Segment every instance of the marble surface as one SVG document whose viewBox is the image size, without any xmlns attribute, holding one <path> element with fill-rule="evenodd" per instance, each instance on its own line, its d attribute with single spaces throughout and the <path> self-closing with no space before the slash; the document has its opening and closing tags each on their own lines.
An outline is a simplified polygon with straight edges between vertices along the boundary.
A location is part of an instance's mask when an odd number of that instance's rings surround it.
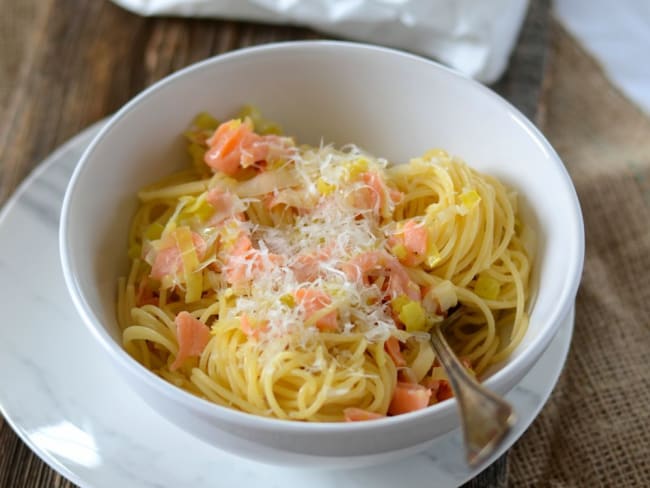
<svg viewBox="0 0 650 488">
<path fill-rule="evenodd" d="M 9 300 L 3 306 L 4 315 L 0 327 L 0 408 L 5 418 L 25 442 L 52 467 L 81 486 L 106 487 L 204 487 L 235 486 L 337 488 L 372 486 L 377 488 L 401 485 L 408 479 L 410 486 L 456 486 L 473 477 L 501 454 L 497 454 L 477 469 L 469 471 L 464 462 L 460 431 L 454 431 L 436 440 L 427 451 L 404 460 L 370 468 L 335 471 L 301 470 L 262 465 L 226 454 L 196 439 L 163 419 L 150 409 L 116 376 L 106 358 L 78 318 L 64 286 L 58 255 L 58 217 L 64 190 L 73 168 L 86 145 L 98 129 L 97 125 L 85 131 L 56 152 L 29 177 L 0 213 L 0 295 Z M 519 419 L 503 450 L 514 443 L 531 423 L 547 399 L 565 362 L 573 329 L 572 311 L 542 358 L 524 379 L 507 397 L 515 405 Z"/>
</svg>

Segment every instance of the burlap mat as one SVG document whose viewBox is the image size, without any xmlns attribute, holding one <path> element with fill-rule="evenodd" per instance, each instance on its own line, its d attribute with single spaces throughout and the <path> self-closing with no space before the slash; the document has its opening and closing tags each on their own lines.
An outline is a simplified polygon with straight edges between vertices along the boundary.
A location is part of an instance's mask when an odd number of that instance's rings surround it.
<svg viewBox="0 0 650 488">
<path fill-rule="evenodd" d="M 587 247 L 584 273 L 577 301 L 575 332 L 568 361 L 555 391 L 540 416 L 512 450 L 509 459 L 509 485 L 514 486 L 586 486 L 591 487 L 650 486 L 650 119 L 621 95 L 605 78 L 601 69 L 566 32 L 555 25 L 548 83 L 553 87 L 545 91 L 541 127 L 568 167 L 578 192 L 584 215 Z"/>
</svg>

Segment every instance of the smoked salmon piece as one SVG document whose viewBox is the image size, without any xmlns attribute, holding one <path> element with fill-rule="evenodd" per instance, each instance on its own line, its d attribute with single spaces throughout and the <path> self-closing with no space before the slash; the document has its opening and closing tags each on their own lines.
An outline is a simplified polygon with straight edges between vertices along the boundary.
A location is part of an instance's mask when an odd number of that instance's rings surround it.
<svg viewBox="0 0 650 488">
<path fill-rule="evenodd" d="M 252 167 L 256 169 L 263 169 L 267 162 L 277 159 L 289 157 L 292 139 L 275 135 L 260 135 L 254 132 L 252 122 L 247 118 L 242 121 L 238 119 L 234 119 L 221 124 L 207 141 L 209 147 L 204 156 L 205 163 L 212 168 L 231 176 L 236 174 L 242 169 Z"/>
<path fill-rule="evenodd" d="M 241 232 L 238 238 L 230 252 L 224 269 L 227 282 L 235 286 L 239 286 L 254 279 L 254 273 L 263 270 L 270 265 L 273 266 L 279 266 L 283 264 L 284 258 L 280 255 L 268 252 L 266 256 L 259 250 L 254 248 L 250 239 L 247 233 Z"/>
<path fill-rule="evenodd" d="M 294 294 L 297 303 L 303 306 L 305 313 L 305 320 L 308 320 L 314 313 L 331 304 L 331 298 L 325 293 L 318 290 L 306 288 L 299 288 Z M 338 326 L 337 317 L 337 311 L 335 310 L 317 320 L 315 325 L 322 331 L 331 331 L 336 330 Z"/>
<path fill-rule="evenodd" d="M 428 406 L 432 391 L 428 388 L 419 384 L 405 383 L 398 382 L 395 389 L 388 411 L 390 415 L 398 415 L 418 410 Z"/>
<path fill-rule="evenodd" d="M 358 255 L 348 262 L 343 264 L 342 269 L 350 279 L 356 280 L 360 279 L 368 285 L 370 276 L 386 276 L 389 278 L 388 283 L 388 291 L 394 297 L 401 295 L 405 295 L 414 300 L 419 301 L 421 296 L 420 288 L 411 280 L 408 274 L 402 265 L 395 257 L 384 251 L 368 251 Z"/>
<path fill-rule="evenodd" d="M 399 341 L 396 337 L 392 336 L 384 343 L 384 348 L 393 361 L 396 367 L 402 367 L 407 365 L 406 361 L 401 352 L 400 347 Z"/>
<path fill-rule="evenodd" d="M 210 331 L 209 327 L 185 311 L 181 311 L 176 317 L 175 322 L 177 329 L 177 339 L 179 348 L 178 353 L 174 361 L 169 367 L 172 372 L 181 367 L 185 360 L 191 357 L 196 357 L 200 356 L 210 339 Z"/>
<path fill-rule="evenodd" d="M 240 317 L 240 328 L 247 336 L 255 338 L 259 338 L 259 334 L 263 332 L 267 331 L 267 323 L 266 321 L 260 324 L 253 320 L 249 318 L 246 313 L 242 313 Z"/>
<path fill-rule="evenodd" d="M 368 411 L 360 408 L 351 407 L 343 410 L 345 422 L 360 421 L 373 420 L 383 418 L 386 416 L 377 413 Z"/>
<path fill-rule="evenodd" d="M 354 199 L 354 205 L 359 208 L 373 209 L 374 213 L 388 218 L 388 204 L 395 204 L 400 202 L 403 198 L 403 194 L 397 190 L 388 187 L 379 173 L 370 171 L 360 174 L 361 179 L 366 185 L 355 192 Z"/>
<path fill-rule="evenodd" d="M 181 251 L 176 241 L 174 230 L 167 237 L 162 240 L 161 247 L 156 254 L 152 266 L 150 277 L 156 279 L 160 280 L 169 275 L 175 276 L 183 272 L 183 264 Z M 201 260 L 203 259 L 207 250 L 207 246 L 204 240 L 199 234 L 192 232 L 191 234 L 197 256 Z"/>
<path fill-rule="evenodd" d="M 422 263 L 427 258 L 428 238 L 428 233 L 424 225 L 417 223 L 415 220 L 411 219 L 406 222 L 402 228 L 388 239 L 388 244 L 393 254 L 405 265 L 414 267 Z"/>
</svg>

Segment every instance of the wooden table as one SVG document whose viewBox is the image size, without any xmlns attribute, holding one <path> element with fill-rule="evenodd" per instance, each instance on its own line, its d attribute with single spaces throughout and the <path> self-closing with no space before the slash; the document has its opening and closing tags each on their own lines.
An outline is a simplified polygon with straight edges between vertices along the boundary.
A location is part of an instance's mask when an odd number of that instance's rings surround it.
<svg viewBox="0 0 650 488">
<path fill-rule="evenodd" d="M 323 38 L 320 34 L 305 28 L 222 21 L 168 18 L 143 18 L 127 12 L 104 0 L 0 0 L 0 173 L 0 206 L 29 172 L 53 150 L 80 130 L 112 113 L 145 87 L 174 71 L 215 54 L 246 46 L 274 41 Z M 531 118 L 538 114 L 538 104 L 545 64 L 549 1 L 533 2 L 508 72 L 494 87 Z M 68 487 L 73 485 L 45 465 L 20 441 L 8 425 L 0 418 L 0 487 Z M 506 485 L 506 456 L 468 486 Z"/>
</svg>

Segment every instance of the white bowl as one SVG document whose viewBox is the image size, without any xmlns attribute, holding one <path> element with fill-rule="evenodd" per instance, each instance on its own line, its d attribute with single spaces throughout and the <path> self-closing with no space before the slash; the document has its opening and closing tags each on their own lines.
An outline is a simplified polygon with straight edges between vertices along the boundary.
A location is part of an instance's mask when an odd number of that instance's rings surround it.
<svg viewBox="0 0 650 488">
<path fill-rule="evenodd" d="M 151 407 L 165 418 L 211 444 L 242 456 L 273 463 L 325 466 L 346 466 L 372 463 L 424 449 L 436 437 L 460 425 L 454 400 L 408 414 L 369 422 L 331 424 L 303 423 L 264 418 L 217 406 L 174 387 L 141 366 L 122 349 L 115 309 L 117 277 L 126 274 L 127 229 L 136 206 L 136 190 L 185 164 L 184 145 L 180 135 L 197 112 L 208 111 L 221 118 L 235 112 L 246 102 L 258 106 L 269 119 L 278 121 L 298 141 L 317 144 L 321 139 L 341 145 L 351 141 L 394 162 L 404 162 L 432 147 L 443 147 L 478 169 L 494 175 L 519 191 L 525 203 L 526 220 L 534 223 L 538 236 L 529 331 L 509 359 L 485 381 L 487 386 L 503 395 L 519 382 L 544 351 L 574 301 L 582 269 L 584 251 L 583 226 L 579 204 L 570 179 L 560 159 L 541 133 L 519 112 L 487 88 L 433 62 L 389 49 L 343 42 L 294 42 L 244 49 L 197 63 L 153 85 L 121 109 L 94 139 L 74 172 L 63 206 L 60 239 L 64 275 L 73 301 L 87 326 L 122 376 Z"/>
</svg>

